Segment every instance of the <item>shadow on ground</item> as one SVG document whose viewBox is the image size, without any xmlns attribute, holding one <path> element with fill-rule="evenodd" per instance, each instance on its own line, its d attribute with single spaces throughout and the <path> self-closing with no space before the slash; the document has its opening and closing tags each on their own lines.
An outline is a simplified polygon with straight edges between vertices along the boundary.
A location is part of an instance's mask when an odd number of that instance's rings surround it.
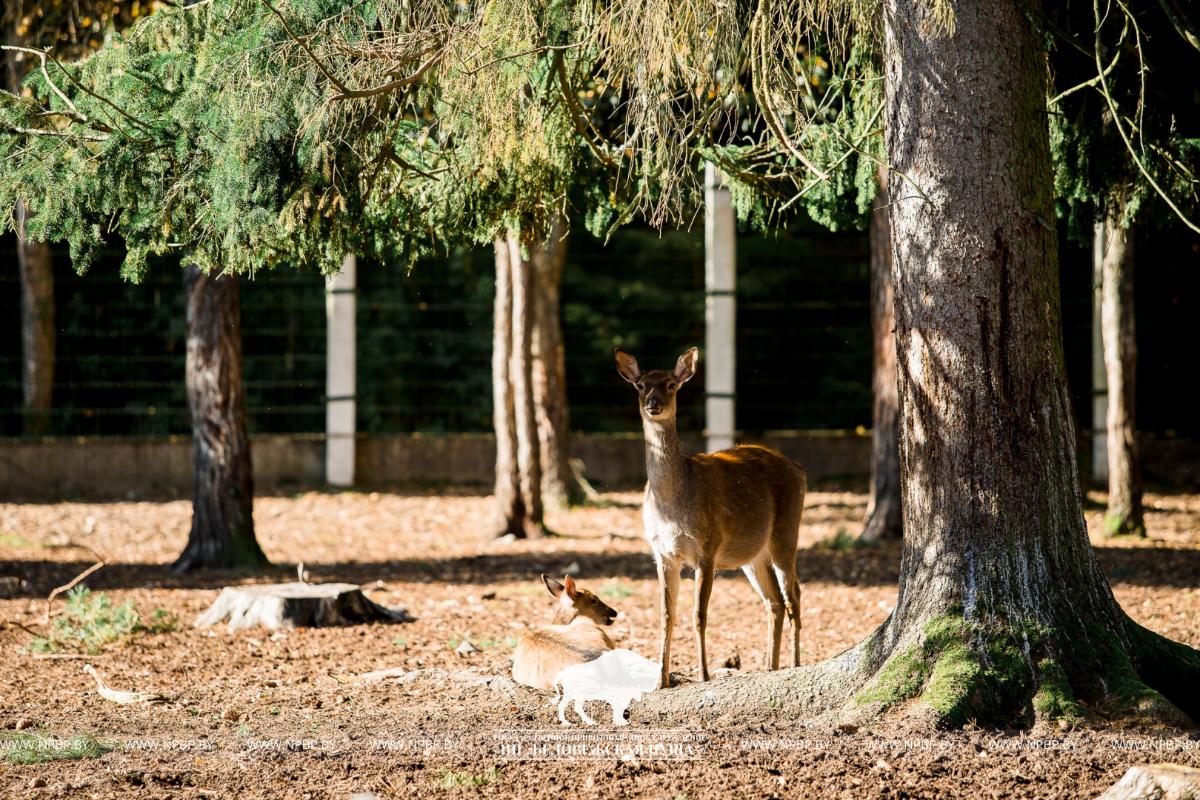
<svg viewBox="0 0 1200 800">
<path fill-rule="evenodd" d="M 378 580 L 402 582 L 454 582 L 464 584 L 534 580 L 540 573 L 561 574 L 574 562 L 586 575 L 646 580 L 655 578 L 654 564 L 649 554 L 569 551 L 494 553 L 446 558 L 311 563 L 307 565 L 317 581 L 341 581 L 365 585 Z M 1200 550 L 1168 547 L 1145 548 L 1097 547 L 1097 554 L 1112 583 L 1151 587 L 1200 588 Z M 884 586 L 897 584 L 901 549 L 899 544 L 886 544 L 873 547 L 839 550 L 817 547 L 802 550 L 798 558 L 798 573 L 802 583 L 838 583 L 849 586 Z M 240 582 L 285 581 L 295 579 L 294 565 L 281 564 L 261 571 L 214 571 L 181 575 L 171 572 L 166 564 L 112 563 L 88 578 L 87 583 L 93 590 L 143 588 L 176 589 L 213 589 Z M 0 576 L 19 576 L 25 583 L 9 597 L 45 597 L 53 587 L 63 585 L 91 565 L 88 561 L 0 560 Z"/>
</svg>

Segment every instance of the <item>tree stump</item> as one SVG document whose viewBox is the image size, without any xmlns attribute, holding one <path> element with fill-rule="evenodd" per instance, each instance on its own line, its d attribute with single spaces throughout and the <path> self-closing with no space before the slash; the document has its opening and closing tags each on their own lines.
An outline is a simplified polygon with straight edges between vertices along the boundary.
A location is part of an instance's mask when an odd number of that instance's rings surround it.
<svg viewBox="0 0 1200 800">
<path fill-rule="evenodd" d="M 229 631 L 259 626 L 271 629 L 283 628 L 335 626 L 379 621 L 384 622 L 412 621 L 404 608 L 389 609 L 368 599 L 357 585 L 341 583 L 313 584 L 294 582 L 278 584 L 226 587 L 209 609 L 195 620 L 194 626 L 210 626 L 227 620 Z"/>
<path fill-rule="evenodd" d="M 1200 796 L 1200 769 L 1173 764 L 1160 764 L 1133 766 L 1127 771 L 1121 780 L 1108 789 L 1098 800 L 1197 800 Z"/>
</svg>

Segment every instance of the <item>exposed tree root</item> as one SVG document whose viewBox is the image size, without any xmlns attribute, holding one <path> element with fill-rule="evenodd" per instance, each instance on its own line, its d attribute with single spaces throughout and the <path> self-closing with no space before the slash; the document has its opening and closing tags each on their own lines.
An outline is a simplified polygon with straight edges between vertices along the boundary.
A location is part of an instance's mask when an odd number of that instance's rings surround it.
<svg viewBox="0 0 1200 800">
<path fill-rule="evenodd" d="M 831 659 L 812 665 L 790 669 L 725 677 L 702 683 L 692 683 L 650 693 L 635 706 L 635 714 L 639 719 L 683 721 L 704 718 L 751 716 L 764 713 L 778 713 L 791 717 L 799 715 L 816 715 L 845 705 L 869 674 L 870 651 L 878 635 L 878 631 L 857 646 Z"/>
<path fill-rule="evenodd" d="M 1121 664 L 1143 682 L 1142 686 L 1150 690 L 1196 722 L 1200 722 L 1200 664 L 1200 651 L 1157 634 L 1126 617 L 1125 622 L 1131 657 L 1124 660 Z M 1147 694 L 1143 691 L 1138 699 L 1144 701 Z"/>
<path fill-rule="evenodd" d="M 1056 630 L 1037 624 L 994 623 L 986 627 L 966 621 L 959 611 L 926 621 L 918 635 L 884 653 L 883 641 L 900 641 L 886 623 L 856 647 L 820 664 L 789 670 L 732 677 L 651 693 L 635 709 L 639 718 L 678 722 L 708 717 L 746 717 L 777 713 L 791 718 L 827 713 L 860 724 L 891 710 L 905 708 L 905 715 L 931 727 L 956 728 L 968 724 L 1027 727 L 1037 724 L 1077 724 L 1090 715 L 1131 717 L 1183 728 L 1200 718 L 1200 652 L 1167 639 L 1127 620 L 1127 642 L 1100 628 Z"/>
</svg>

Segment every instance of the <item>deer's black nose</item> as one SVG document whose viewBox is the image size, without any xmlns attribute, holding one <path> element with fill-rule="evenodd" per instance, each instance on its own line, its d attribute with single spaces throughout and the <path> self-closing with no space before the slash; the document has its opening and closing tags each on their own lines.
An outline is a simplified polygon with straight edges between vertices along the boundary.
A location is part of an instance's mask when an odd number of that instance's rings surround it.
<svg viewBox="0 0 1200 800">
<path fill-rule="evenodd" d="M 661 399 L 654 397 L 650 397 L 645 402 L 646 410 L 652 414 L 657 414 L 663 409 L 663 403 Z"/>
</svg>

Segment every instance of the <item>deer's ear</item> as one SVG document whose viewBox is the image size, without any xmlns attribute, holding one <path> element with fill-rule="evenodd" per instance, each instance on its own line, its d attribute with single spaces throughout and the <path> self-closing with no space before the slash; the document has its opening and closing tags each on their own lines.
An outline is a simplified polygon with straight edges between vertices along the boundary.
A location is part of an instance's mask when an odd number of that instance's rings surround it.
<svg viewBox="0 0 1200 800">
<path fill-rule="evenodd" d="M 556 580 L 542 573 L 541 578 L 549 591 L 556 598 L 560 596 L 564 590 L 563 584 Z"/>
<path fill-rule="evenodd" d="M 572 601 L 576 599 L 577 593 L 576 585 L 574 580 L 570 575 L 566 575 L 563 582 L 565 591 L 567 595 Z"/>
<path fill-rule="evenodd" d="M 637 362 L 633 355 L 619 348 L 614 349 L 614 355 L 618 372 L 626 381 L 632 384 L 636 384 L 641 376 L 641 372 Z"/>
<path fill-rule="evenodd" d="M 698 360 L 698 350 L 694 346 L 678 358 L 674 371 L 674 375 L 677 381 L 681 384 L 685 383 L 693 377 L 696 371 L 696 367 Z"/>
</svg>

